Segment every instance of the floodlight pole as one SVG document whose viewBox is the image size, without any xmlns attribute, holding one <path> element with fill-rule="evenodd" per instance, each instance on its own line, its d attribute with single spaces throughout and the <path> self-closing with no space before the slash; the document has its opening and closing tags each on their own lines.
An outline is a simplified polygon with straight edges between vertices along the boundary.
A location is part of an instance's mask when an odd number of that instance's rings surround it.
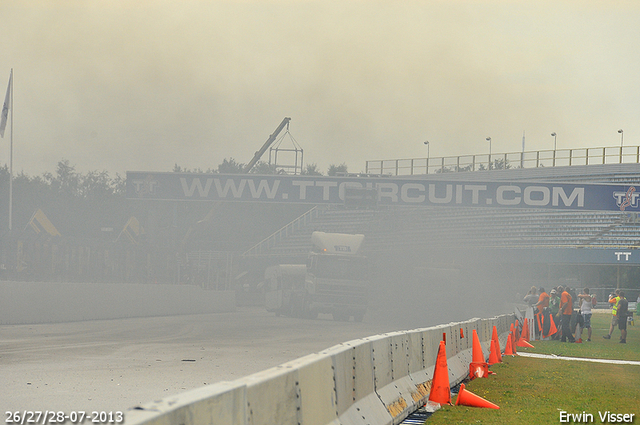
<svg viewBox="0 0 640 425">
<path fill-rule="evenodd" d="M 429 172 L 429 166 L 430 150 L 430 146 L 429 141 L 425 141 L 424 144 L 425 145 L 427 146 L 427 152 L 426 169 L 426 174 L 430 173 Z"/>
<path fill-rule="evenodd" d="M 551 136 L 554 137 L 554 143 L 553 162 L 553 166 L 555 167 L 556 158 L 557 142 L 557 133 L 552 131 Z"/>
<path fill-rule="evenodd" d="M 488 168 L 490 171 L 492 167 L 491 162 L 491 156 L 492 152 L 491 145 L 492 140 L 491 137 L 487 137 L 486 140 L 487 141 L 489 142 L 489 155 Z"/>
<path fill-rule="evenodd" d="M 620 154 L 620 162 L 622 165 L 623 159 L 623 136 L 624 134 L 623 129 L 619 129 L 618 132 L 621 136 Z"/>
</svg>

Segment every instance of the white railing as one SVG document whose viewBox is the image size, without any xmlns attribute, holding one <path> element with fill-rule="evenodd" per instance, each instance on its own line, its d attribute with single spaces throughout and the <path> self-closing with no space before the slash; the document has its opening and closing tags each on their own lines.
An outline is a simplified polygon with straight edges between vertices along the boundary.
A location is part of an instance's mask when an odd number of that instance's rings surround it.
<svg viewBox="0 0 640 425">
<path fill-rule="evenodd" d="M 479 171 L 493 169 L 553 167 L 560 166 L 593 165 L 630 163 L 640 163 L 640 146 L 586 148 L 558 150 L 545 150 L 522 152 L 469 155 L 444 157 L 382 160 L 366 161 L 365 173 L 389 175 L 415 175 L 449 172 Z"/>
<path fill-rule="evenodd" d="M 244 257 L 265 255 L 269 249 L 275 246 L 279 243 L 297 232 L 311 223 L 317 218 L 319 209 L 316 206 L 311 209 L 281 228 L 246 251 L 241 255 Z"/>
</svg>

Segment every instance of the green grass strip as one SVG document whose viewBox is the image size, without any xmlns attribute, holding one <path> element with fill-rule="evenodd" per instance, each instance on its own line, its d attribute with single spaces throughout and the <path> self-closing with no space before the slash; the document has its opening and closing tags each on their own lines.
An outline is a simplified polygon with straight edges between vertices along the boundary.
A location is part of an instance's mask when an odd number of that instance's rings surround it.
<svg viewBox="0 0 640 425">
<path fill-rule="evenodd" d="M 428 419 L 427 424 L 550 424 L 561 423 L 561 414 L 591 414 L 594 420 L 571 421 L 563 423 L 611 423 L 600 419 L 599 413 L 611 412 L 617 414 L 634 414 L 633 423 L 640 423 L 640 365 L 621 365 L 561 360 L 503 356 L 504 362 L 490 367 L 496 374 L 487 378 L 477 379 L 467 383 L 467 390 L 500 406 L 500 410 L 477 408 L 461 406 L 445 406 Z M 610 341 L 601 337 L 609 331 L 610 315 L 598 314 L 592 318 L 593 331 L 592 342 L 586 342 L 586 333 L 581 344 L 562 343 L 558 341 L 536 341 L 532 343 L 536 348 L 521 351 L 576 357 L 630 360 L 640 360 L 640 331 L 637 326 L 628 326 L 627 344 L 618 343 L 620 332 L 617 328 Z"/>
<path fill-rule="evenodd" d="M 637 326 L 627 326 L 628 335 L 626 344 L 619 344 L 620 330 L 616 327 L 610 340 L 603 339 L 603 336 L 607 334 L 610 328 L 611 318 L 611 314 L 594 314 L 591 321 L 592 327 L 592 341 L 587 343 L 587 330 L 585 329 L 582 334 L 583 344 L 562 343 L 558 341 L 536 341 L 532 342 L 536 349 L 523 349 L 521 351 L 544 354 L 554 354 L 559 356 L 578 357 L 640 361 L 640 333 Z"/>
</svg>

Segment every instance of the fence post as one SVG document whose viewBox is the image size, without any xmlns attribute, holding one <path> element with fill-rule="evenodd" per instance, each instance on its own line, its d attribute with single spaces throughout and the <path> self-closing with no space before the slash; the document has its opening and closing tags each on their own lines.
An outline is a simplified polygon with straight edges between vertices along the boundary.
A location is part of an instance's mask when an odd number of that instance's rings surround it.
<svg viewBox="0 0 640 425">
<path fill-rule="evenodd" d="M 573 165 L 572 164 L 572 149 L 570 149 L 569 152 L 569 166 Z"/>
<path fill-rule="evenodd" d="M 620 146 L 620 162 L 618 163 L 622 164 L 623 162 L 623 146 Z"/>
</svg>

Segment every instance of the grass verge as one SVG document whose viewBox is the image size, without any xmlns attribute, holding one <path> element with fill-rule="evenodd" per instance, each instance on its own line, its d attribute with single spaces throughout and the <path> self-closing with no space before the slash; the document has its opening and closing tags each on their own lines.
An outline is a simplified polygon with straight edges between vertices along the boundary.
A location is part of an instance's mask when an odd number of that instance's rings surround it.
<svg viewBox="0 0 640 425">
<path fill-rule="evenodd" d="M 619 344 L 620 330 L 616 327 L 610 340 L 603 339 L 603 336 L 608 334 L 611 321 L 611 314 L 594 314 L 591 321 L 592 327 L 592 341 L 587 343 L 587 330 L 583 331 L 582 336 L 583 344 L 578 344 L 562 343 L 558 341 L 536 341 L 531 344 L 536 347 L 533 349 L 522 349 L 520 351 L 544 354 L 553 354 L 561 356 L 594 358 L 628 360 L 640 361 L 640 331 L 637 331 L 638 326 L 627 326 L 628 333 L 627 344 Z"/>
<path fill-rule="evenodd" d="M 640 381 L 640 365 L 621 365 L 561 360 L 503 356 L 504 362 L 490 367 L 497 375 L 474 380 L 467 384 L 467 390 L 500 406 L 500 410 L 455 406 L 445 406 L 428 419 L 427 424 L 541 424 L 560 423 L 560 415 L 563 411 L 572 414 L 587 413 L 593 415 L 593 423 L 608 423 L 600 421 L 599 412 L 606 412 L 635 414 L 633 423 L 640 423 L 640 394 L 638 390 Z M 619 330 L 615 331 L 611 340 L 604 340 L 601 336 L 609 332 L 610 316 L 602 314 L 592 317 L 593 334 L 591 343 L 573 344 L 550 341 L 537 341 L 532 344 L 536 347 L 525 351 L 576 357 L 620 359 L 640 361 L 640 331 L 634 326 L 628 326 L 627 344 L 618 344 Z"/>
</svg>

